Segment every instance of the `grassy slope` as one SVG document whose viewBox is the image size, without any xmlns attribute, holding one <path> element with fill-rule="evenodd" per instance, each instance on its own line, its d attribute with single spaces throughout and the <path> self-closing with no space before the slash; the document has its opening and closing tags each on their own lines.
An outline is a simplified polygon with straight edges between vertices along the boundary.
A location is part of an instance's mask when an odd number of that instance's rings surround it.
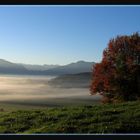
<svg viewBox="0 0 140 140">
<path fill-rule="evenodd" d="M 140 102 L 126 102 L 128 103 L 112 104 L 101 105 L 85 106 L 66 107 L 50 108 L 33 110 L 11 111 L 5 112 L 0 112 L 0 133 L 140 133 Z"/>
</svg>

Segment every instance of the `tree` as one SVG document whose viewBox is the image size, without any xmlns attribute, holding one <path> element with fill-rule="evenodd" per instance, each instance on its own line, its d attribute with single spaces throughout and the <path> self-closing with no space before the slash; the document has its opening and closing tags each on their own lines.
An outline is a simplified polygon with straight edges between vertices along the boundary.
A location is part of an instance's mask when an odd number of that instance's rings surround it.
<svg viewBox="0 0 140 140">
<path fill-rule="evenodd" d="M 137 33 L 135 33 L 129 36 L 118 36 L 114 38 L 109 41 L 108 46 L 103 52 L 103 57 L 101 62 L 96 64 L 93 68 L 93 73 L 92 82 L 90 88 L 91 94 L 95 94 L 98 92 L 103 95 L 104 99 L 108 102 L 123 101 L 136 100 L 140 98 L 140 35 Z"/>
</svg>

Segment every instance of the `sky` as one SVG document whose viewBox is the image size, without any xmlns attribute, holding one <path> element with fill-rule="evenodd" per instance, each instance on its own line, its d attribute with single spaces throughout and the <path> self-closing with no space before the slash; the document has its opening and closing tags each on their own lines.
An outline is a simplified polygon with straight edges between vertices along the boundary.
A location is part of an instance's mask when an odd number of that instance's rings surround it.
<svg viewBox="0 0 140 140">
<path fill-rule="evenodd" d="M 102 58 L 102 54 L 103 50 L 107 47 L 109 40 L 119 35 L 130 35 L 135 32 L 140 32 L 140 6 L 100 6 L 96 5 L 92 6 L 63 6 L 59 5 L 47 6 L 28 6 L 30 5 L 22 6 L 6 6 L 0 6 L 0 58 L 16 63 L 37 64 L 43 65 L 44 64 L 56 64 L 63 65 L 82 60 L 92 62 L 100 62 Z"/>
</svg>

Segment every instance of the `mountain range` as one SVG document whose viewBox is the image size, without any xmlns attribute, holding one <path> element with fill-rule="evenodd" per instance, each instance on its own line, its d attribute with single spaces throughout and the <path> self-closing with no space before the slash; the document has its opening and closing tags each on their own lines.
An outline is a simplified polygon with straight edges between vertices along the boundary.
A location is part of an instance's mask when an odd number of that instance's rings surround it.
<svg viewBox="0 0 140 140">
<path fill-rule="evenodd" d="M 19 64 L 23 66 L 28 70 L 39 71 L 45 71 L 46 70 L 55 68 L 59 66 L 60 65 L 49 65 L 45 64 L 43 65 L 39 65 L 25 64 Z"/>
<path fill-rule="evenodd" d="M 47 64 L 41 65 L 33 65 L 29 64 L 13 63 L 3 59 L 0 59 L 0 74 L 21 74 L 38 75 L 58 75 L 71 74 L 75 74 L 85 72 L 91 72 L 92 66 L 95 65 L 95 62 L 78 61 L 78 62 L 67 64 L 69 65 L 62 65 L 64 66 L 56 65 L 45 65 Z"/>
</svg>

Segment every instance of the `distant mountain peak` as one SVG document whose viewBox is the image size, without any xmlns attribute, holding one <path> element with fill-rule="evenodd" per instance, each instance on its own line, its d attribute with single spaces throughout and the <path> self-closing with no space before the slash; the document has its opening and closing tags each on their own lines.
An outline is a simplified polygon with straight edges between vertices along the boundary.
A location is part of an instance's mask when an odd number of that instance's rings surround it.
<svg viewBox="0 0 140 140">
<path fill-rule="evenodd" d="M 77 63 L 85 63 L 87 61 L 79 60 L 81 61 L 77 61 Z"/>
<path fill-rule="evenodd" d="M 74 65 L 72 64 L 77 65 L 81 65 L 94 63 L 93 64 L 96 62 L 90 62 L 82 60 L 68 64 L 69 65 Z"/>
</svg>

